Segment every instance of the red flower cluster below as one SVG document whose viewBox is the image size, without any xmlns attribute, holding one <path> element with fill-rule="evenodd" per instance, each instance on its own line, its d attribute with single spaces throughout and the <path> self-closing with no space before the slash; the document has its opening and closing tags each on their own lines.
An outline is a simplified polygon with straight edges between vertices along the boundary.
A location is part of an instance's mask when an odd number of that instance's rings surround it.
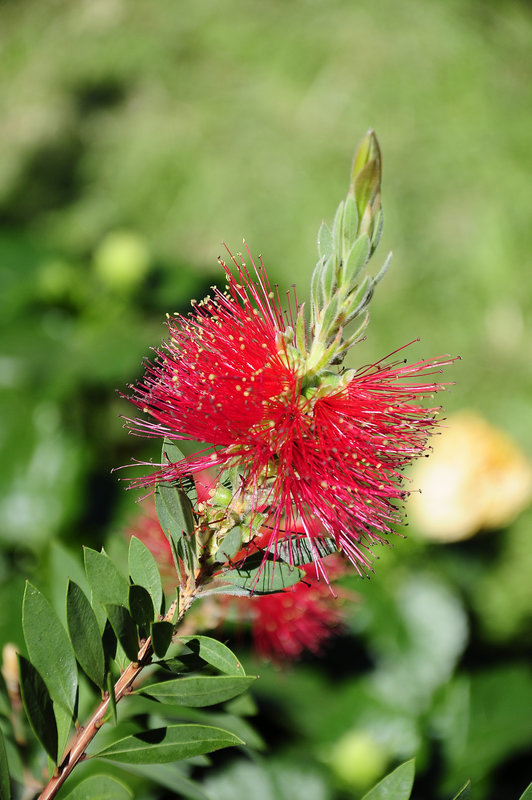
<svg viewBox="0 0 532 800">
<path fill-rule="evenodd" d="M 338 388 L 320 383 L 319 373 L 310 384 L 305 369 L 305 353 L 291 345 L 292 314 L 285 320 L 278 300 L 271 291 L 263 266 L 257 270 L 255 283 L 244 266 L 236 263 L 237 277 L 225 266 L 228 288 L 197 305 L 192 315 L 169 320 L 169 335 L 129 399 L 149 417 L 129 422 L 134 431 L 143 435 L 205 441 L 207 447 L 179 464 L 163 464 L 158 472 L 135 483 L 145 486 L 209 468 L 237 467 L 241 479 L 237 495 L 248 498 L 252 513 L 266 514 L 260 532 L 268 531 L 268 547 L 276 548 L 280 539 L 288 534 L 306 537 L 312 547 L 317 535 L 331 537 L 362 574 L 371 564 L 370 544 L 384 541 L 401 517 L 399 506 L 405 495 L 402 470 L 425 450 L 428 436 L 434 428 L 436 408 L 424 409 L 419 402 L 442 388 L 442 384 L 421 382 L 450 362 L 449 357 L 407 365 L 405 361 L 381 362 L 359 369 L 348 382 L 341 381 Z M 316 551 L 316 566 L 324 574 Z"/>
</svg>

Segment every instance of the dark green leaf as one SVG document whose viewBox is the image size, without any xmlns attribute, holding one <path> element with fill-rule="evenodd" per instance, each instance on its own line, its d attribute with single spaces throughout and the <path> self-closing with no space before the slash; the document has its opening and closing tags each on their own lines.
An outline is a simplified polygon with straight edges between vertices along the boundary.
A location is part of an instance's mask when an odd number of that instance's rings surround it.
<svg viewBox="0 0 532 800">
<path fill-rule="evenodd" d="M 323 558 L 339 551 L 334 540 L 330 538 L 314 539 L 311 544 L 306 538 L 292 537 L 279 543 L 276 548 L 276 555 L 283 561 L 294 566 L 299 566 L 314 562 L 317 557 Z"/>
<path fill-rule="evenodd" d="M 53 761 L 57 763 L 58 736 L 56 723 L 53 710 L 53 703 L 47 688 L 37 669 L 24 657 L 24 656 L 18 655 L 21 695 L 26 715 L 37 738 Z"/>
<path fill-rule="evenodd" d="M 129 603 L 128 601 L 129 610 L 134 621 L 139 625 L 145 627 L 149 626 L 154 618 L 154 606 L 152 597 L 146 588 L 141 585 L 134 584 L 129 586 Z"/>
<path fill-rule="evenodd" d="M 178 463 L 185 460 L 185 456 L 175 442 L 167 437 L 164 438 L 162 449 L 162 463 Z M 194 507 L 197 503 L 197 494 L 196 485 L 193 476 L 188 473 L 184 473 L 180 479 L 180 489 L 181 487 Z"/>
<path fill-rule="evenodd" d="M 250 593 L 261 594 L 266 594 L 278 592 L 297 583 L 303 578 L 305 573 L 300 569 L 285 562 L 271 558 L 264 559 L 260 552 L 250 557 L 237 568 L 224 572 L 221 577 L 225 581 L 245 589 Z"/>
<path fill-rule="evenodd" d="M 193 544 L 190 540 L 190 535 L 194 529 L 194 517 L 191 504 L 185 492 L 181 489 L 166 483 L 160 483 L 156 485 L 155 496 L 155 502 L 159 523 L 170 543 L 175 564 L 177 569 L 182 560 L 189 574 L 193 571 L 196 561 Z"/>
<path fill-rule="evenodd" d="M 61 757 L 65 750 L 69 739 L 72 728 L 72 715 L 59 704 L 54 702 L 53 707 L 57 727 L 58 745 L 57 751 L 58 753 L 58 762 L 61 762 Z"/>
<path fill-rule="evenodd" d="M 104 551 L 100 553 L 85 546 L 84 551 L 85 568 L 89 583 L 95 596 L 103 605 L 112 604 L 127 606 L 129 585 L 127 581 Z"/>
<path fill-rule="evenodd" d="M 531 783 L 524 792 L 519 799 L 520 800 L 532 800 L 532 783 Z"/>
<path fill-rule="evenodd" d="M 105 658 L 98 623 L 92 607 L 80 587 L 73 581 L 69 580 L 67 591 L 66 614 L 68 632 L 78 662 L 87 675 L 99 688 L 103 689 L 105 684 Z"/>
<path fill-rule="evenodd" d="M 10 779 L 7 755 L 4 740 L 4 736 L 0 727 L 0 800 L 10 800 L 11 795 L 10 788 Z"/>
<path fill-rule="evenodd" d="M 184 705 L 190 707 L 201 707 L 213 705 L 229 700 L 245 691 L 254 681 L 255 677 L 249 677 L 222 675 L 224 676 L 196 676 L 159 682 L 149 685 L 140 687 L 138 691 L 151 696 L 164 703 Z"/>
<path fill-rule="evenodd" d="M 184 775 L 182 769 L 176 765 L 167 764 L 147 765 L 135 765 L 129 764 L 127 768 L 130 772 L 143 776 L 170 790 L 172 797 L 182 797 L 191 800 L 212 800 L 212 797 L 206 795 L 199 784 Z"/>
<path fill-rule="evenodd" d="M 55 612 L 46 599 L 37 589 L 27 582 L 24 594 L 22 624 L 29 657 L 33 665 L 38 671 L 43 679 L 53 700 L 62 704 L 69 712 L 74 713 L 77 685 L 77 670 L 75 657 L 67 634 Z"/>
<path fill-rule="evenodd" d="M 137 537 L 133 536 L 130 541 L 128 561 L 129 563 L 129 573 L 134 583 L 143 587 L 148 591 L 152 598 L 155 614 L 159 614 L 161 609 L 163 594 L 162 582 L 157 564 L 150 550 Z"/>
<path fill-rule="evenodd" d="M 72 792 L 65 796 L 64 800 L 129 800 L 132 796 L 131 790 L 125 785 L 114 778 L 106 775 L 94 775 L 82 781 Z"/>
<path fill-rule="evenodd" d="M 415 773 L 415 760 L 411 759 L 398 767 L 384 778 L 372 789 L 364 796 L 363 800 L 409 800 L 413 785 Z"/>
<path fill-rule="evenodd" d="M 469 780 L 468 780 L 458 793 L 454 796 L 453 800 L 469 800 L 471 793 L 471 784 Z"/>
<path fill-rule="evenodd" d="M 106 681 L 107 683 L 107 690 L 109 698 L 109 703 L 112 713 L 113 719 L 115 726 L 117 723 L 117 708 L 115 692 L 114 687 L 114 681 L 111 672 L 108 672 Z"/>
<path fill-rule="evenodd" d="M 126 737 L 98 752 L 93 757 L 103 758 L 124 763 L 166 763 L 212 752 L 225 747 L 245 744 L 241 739 L 222 729 L 206 726 L 190 724 L 183 724 L 154 729 L 141 733 Z"/>
<path fill-rule="evenodd" d="M 121 645 L 127 657 L 132 661 L 136 661 L 138 656 L 139 644 L 137 631 L 137 627 L 128 610 L 124 606 L 110 603 L 105 605 L 106 613 L 117 638 Z"/>
<path fill-rule="evenodd" d="M 151 629 L 152 644 L 155 655 L 160 658 L 164 657 L 171 643 L 173 634 L 173 625 L 167 621 L 152 622 Z"/>
<path fill-rule="evenodd" d="M 240 526 L 235 526 L 234 528 L 230 529 L 223 540 L 214 557 L 215 562 L 222 563 L 229 561 L 239 552 L 242 546 L 242 532 Z"/>
<path fill-rule="evenodd" d="M 216 640 L 206 636 L 186 636 L 178 638 L 181 642 L 185 643 L 192 652 L 224 674 L 242 676 L 246 674 L 240 662 L 231 650 L 224 644 Z"/>
</svg>

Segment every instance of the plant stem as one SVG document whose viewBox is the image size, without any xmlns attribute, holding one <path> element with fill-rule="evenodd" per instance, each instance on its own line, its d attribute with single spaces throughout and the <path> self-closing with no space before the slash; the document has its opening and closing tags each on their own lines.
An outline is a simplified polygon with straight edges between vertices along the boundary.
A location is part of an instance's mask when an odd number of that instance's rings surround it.
<svg viewBox="0 0 532 800">
<path fill-rule="evenodd" d="M 37 800 L 52 800 L 77 764 L 86 758 L 86 750 L 100 728 L 105 722 L 110 703 L 110 696 L 107 692 L 87 723 L 79 728 L 64 754 L 53 775 L 39 796 Z M 117 680 L 114 687 L 115 702 L 117 703 L 125 696 L 129 694 L 133 683 L 143 669 L 152 662 L 153 649 L 150 636 L 142 644 L 139 651 L 137 661 L 131 662 Z M 194 581 L 193 585 L 188 584 L 180 595 L 180 605 L 178 618 L 176 625 L 180 622 L 194 600 L 196 585 Z M 177 600 L 174 602 L 163 619 L 168 621 L 172 620 Z"/>
</svg>

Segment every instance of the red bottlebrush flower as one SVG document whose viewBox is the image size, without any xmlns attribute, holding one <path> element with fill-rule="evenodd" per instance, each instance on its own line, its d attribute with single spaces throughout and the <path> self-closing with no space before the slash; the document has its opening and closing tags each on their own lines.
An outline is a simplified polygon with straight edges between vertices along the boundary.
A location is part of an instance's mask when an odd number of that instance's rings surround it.
<svg viewBox="0 0 532 800">
<path fill-rule="evenodd" d="M 306 575 L 305 579 L 288 590 L 277 593 L 238 599 L 239 611 L 250 619 L 254 647 L 258 655 L 276 662 L 298 659 L 306 650 L 318 655 L 322 652 L 324 643 L 338 630 L 343 620 L 342 608 L 339 600 L 331 592 L 326 584 L 318 579 L 317 567 L 313 564 L 309 564 L 304 567 Z M 340 558 L 328 558 L 327 569 L 330 578 L 338 577 L 344 570 Z"/>
<path fill-rule="evenodd" d="M 402 470 L 425 451 L 427 438 L 434 428 L 437 409 L 425 409 L 418 403 L 443 385 L 421 382 L 451 360 L 447 358 L 407 364 L 403 361 L 381 362 L 345 374 L 314 373 L 306 367 L 306 346 L 300 331 L 294 344 L 292 312 L 284 319 L 278 296 L 274 299 L 262 263 L 254 282 L 244 265 L 235 262 L 237 277 L 225 266 L 228 288 L 201 302 L 189 316 L 168 320 L 169 336 L 129 399 L 151 419 L 130 421 L 133 431 L 144 435 L 199 440 L 208 446 L 178 464 L 163 464 L 158 472 L 135 483 L 145 485 L 214 467 L 220 470 L 237 467 L 241 482 L 233 497 L 234 507 L 244 504 L 252 515 L 260 513 L 261 545 L 276 548 L 280 539 L 288 535 L 305 536 L 314 549 L 316 535 L 332 537 L 361 574 L 370 569 L 371 543 L 383 542 L 401 518 L 400 505 L 405 495 Z M 322 574 L 321 562 L 316 551 L 315 560 Z M 298 308 L 298 322 L 302 321 L 302 310 Z"/>
</svg>

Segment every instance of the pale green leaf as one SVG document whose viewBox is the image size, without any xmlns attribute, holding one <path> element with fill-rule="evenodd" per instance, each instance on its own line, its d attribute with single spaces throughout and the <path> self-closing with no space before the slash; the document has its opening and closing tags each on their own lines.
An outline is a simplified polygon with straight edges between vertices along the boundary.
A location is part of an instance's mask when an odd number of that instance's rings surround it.
<svg viewBox="0 0 532 800">
<path fill-rule="evenodd" d="M 398 767 L 384 778 L 372 789 L 364 796 L 363 800 L 409 800 L 413 785 L 415 773 L 415 760 L 411 759 Z"/>
</svg>

